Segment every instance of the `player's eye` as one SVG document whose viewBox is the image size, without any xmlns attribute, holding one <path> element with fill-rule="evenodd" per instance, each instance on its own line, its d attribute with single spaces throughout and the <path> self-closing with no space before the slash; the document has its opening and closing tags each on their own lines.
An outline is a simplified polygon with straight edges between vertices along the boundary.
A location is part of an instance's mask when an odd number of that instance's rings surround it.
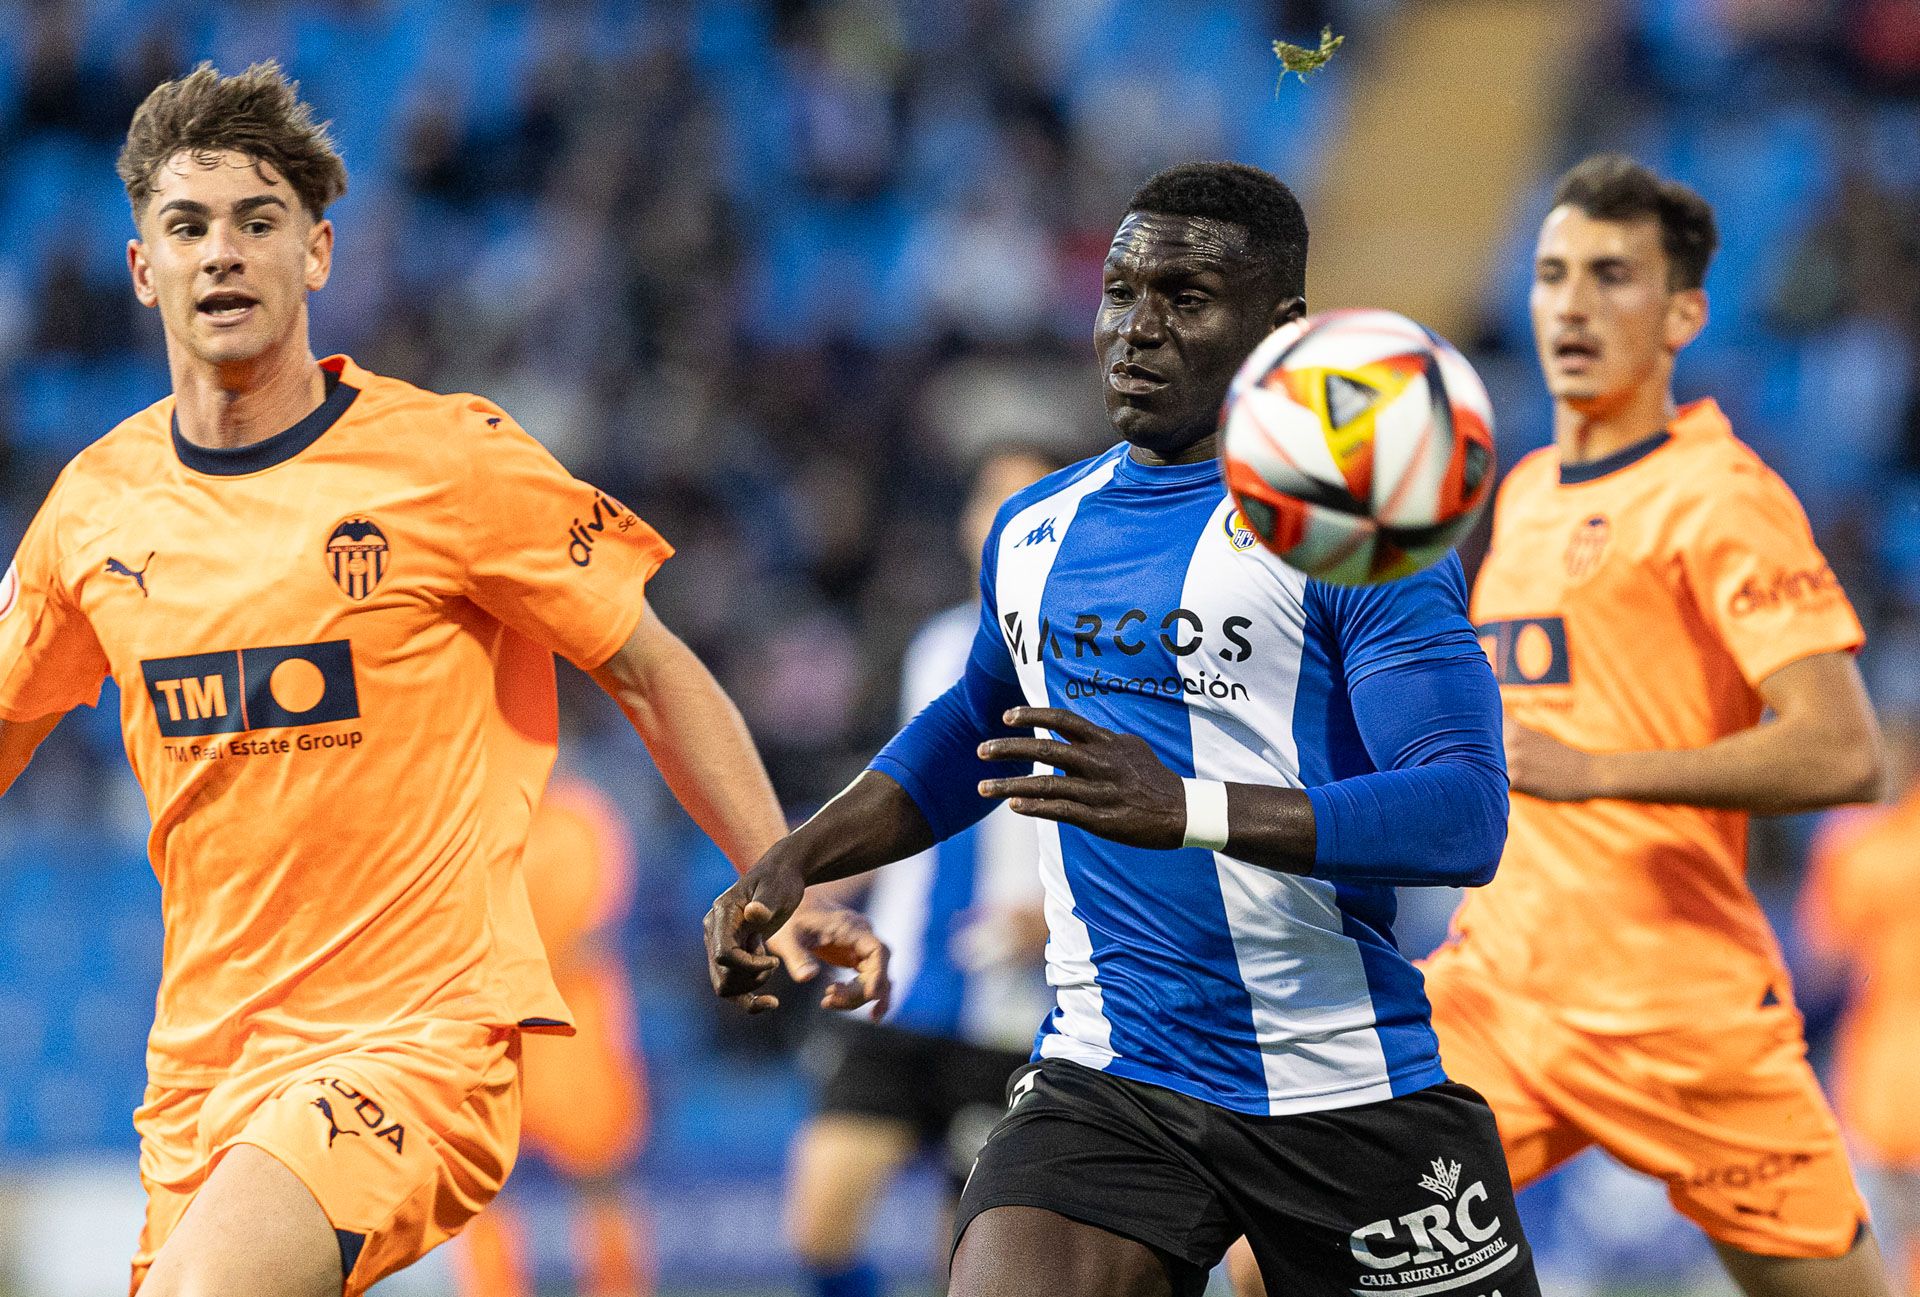
<svg viewBox="0 0 1920 1297">
<path fill-rule="evenodd" d="M 1177 294 L 1174 300 L 1177 307 L 1184 309 L 1196 309 L 1205 305 L 1212 299 L 1206 294 L 1198 291 L 1188 290 Z"/>
<path fill-rule="evenodd" d="M 254 235 L 263 235 L 270 232 L 273 227 L 271 222 L 266 220 L 253 220 L 245 223 L 242 228 L 246 233 Z"/>
<path fill-rule="evenodd" d="M 1536 278 L 1537 282 L 1550 284 L 1559 282 L 1563 277 L 1564 273 L 1562 267 L 1549 263 L 1539 265 L 1536 269 Z"/>
<path fill-rule="evenodd" d="M 1115 302 L 1130 300 L 1132 296 L 1131 290 L 1125 284 L 1115 283 L 1110 283 L 1105 286 L 1104 294 L 1107 300 Z"/>
</svg>

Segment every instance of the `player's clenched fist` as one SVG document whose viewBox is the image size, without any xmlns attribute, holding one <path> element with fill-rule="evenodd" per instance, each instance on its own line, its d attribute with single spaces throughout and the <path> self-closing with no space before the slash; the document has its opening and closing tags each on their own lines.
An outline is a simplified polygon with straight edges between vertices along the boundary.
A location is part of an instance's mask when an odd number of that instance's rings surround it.
<svg viewBox="0 0 1920 1297">
<path fill-rule="evenodd" d="M 1028 761 L 1053 767 L 1062 773 L 987 780 L 978 784 L 981 796 L 1010 799 L 1009 806 L 1020 814 L 1067 823 L 1113 841 L 1146 848 L 1173 849 L 1182 846 L 1188 817 L 1182 781 L 1139 736 L 1113 732 L 1064 709 L 1020 707 L 1009 710 L 1003 719 L 1009 727 L 1052 730 L 1064 740 L 1036 738 L 999 738 L 980 744 L 978 754 L 985 762 Z"/>
<path fill-rule="evenodd" d="M 849 1010 L 871 1003 L 884 1015 L 890 992 L 887 968 L 889 954 L 862 914 L 834 903 L 805 898 L 805 882 L 796 870 L 763 860 L 713 902 L 704 923 L 711 981 L 716 993 L 754 1014 L 778 1007 L 778 998 L 760 989 L 783 962 L 796 983 L 813 980 L 823 963 L 854 970 L 854 978 L 829 984 L 822 997 L 823 1008 Z"/>
</svg>

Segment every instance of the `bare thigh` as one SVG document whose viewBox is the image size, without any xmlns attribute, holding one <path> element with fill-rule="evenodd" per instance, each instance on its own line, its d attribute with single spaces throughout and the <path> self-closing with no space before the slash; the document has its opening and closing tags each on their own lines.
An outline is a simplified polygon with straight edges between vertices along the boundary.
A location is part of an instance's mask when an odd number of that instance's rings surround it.
<svg viewBox="0 0 1920 1297">
<path fill-rule="evenodd" d="M 1876 1241 L 1870 1232 L 1863 1232 L 1853 1248 L 1843 1256 L 1828 1258 L 1789 1258 L 1762 1256 L 1718 1244 L 1715 1248 L 1730 1276 L 1747 1297 L 1894 1297 L 1895 1292 Z"/>
<path fill-rule="evenodd" d="M 1172 1282 L 1156 1252 L 1141 1243 L 1039 1208 L 1003 1205 L 986 1210 L 972 1220 L 956 1249 L 948 1297 L 1029 1297 L 1042 1290 L 1050 1297 L 1172 1297 Z"/>
<path fill-rule="evenodd" d="M 222 1158 L 158 1254 L 140 1290 L 140 1297 L 340 1297 L 344 1283 L 338 1242 L 330 1222 L 305 1185 L 281 1163 L 257 1147 L 241 1143 Z"/>
</svg>

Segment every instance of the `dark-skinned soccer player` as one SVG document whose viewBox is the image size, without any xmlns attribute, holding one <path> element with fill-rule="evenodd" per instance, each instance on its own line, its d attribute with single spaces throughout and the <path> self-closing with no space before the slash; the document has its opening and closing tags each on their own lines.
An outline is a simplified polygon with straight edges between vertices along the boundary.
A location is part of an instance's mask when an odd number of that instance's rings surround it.
<svg viewBox="0 0 1920 1297">
<path fill-rule="evenodd" d="M 776 963 L 763 947 L 811 885 L 880 867 L 964 828 L 1002 800 L 1036 823 L 1047 902 L 1054 1006 L 971 1177 L 957 1215 L 951 1292 L 966 1297 L 1030 1294 L 1040 1275 L 1055 1297 L 1196 1294 L 1233 1238 L 1245 1233 L 1275 1292 L 1521 1297 L 1538 1292 L 1490 1111 L 1442 1071 L 1419 975 L 1393 946 L 1395 885 L 1475 885 L 1490 879 L 1505 835 L 1506 796 L 1497 687 L 1466 617 L 1466 586 L 1457 559 L 1385 587 L 1341 589 L 1311 581 L 1264 550 L 1237 516 L 1213 462 L 1216 416 L 1235 369 L 1270 330 L 1302 315 L 1307 231 L 1298 202 L 1280 181 L 1251 168 L 1207 162 L 1164 171 L 1135 194 L 1107 257 L 1093 342 L 1118 446 L 1016 493 L 1001 510 L 982 555 L 982 619 L 964 677 L 913 720 L 840 797 L 766 854 L 708 915 L 715 988 L 746 1003 Z"/>
</svg>

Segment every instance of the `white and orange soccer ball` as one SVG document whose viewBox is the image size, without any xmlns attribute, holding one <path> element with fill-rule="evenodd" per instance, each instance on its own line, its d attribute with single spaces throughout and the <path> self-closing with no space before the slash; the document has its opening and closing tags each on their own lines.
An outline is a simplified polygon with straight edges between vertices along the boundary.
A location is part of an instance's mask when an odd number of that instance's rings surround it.
<svg viewBox="0 0 1920 1297">
<path fill-rule="evenodd" d="M 1437 562 L 1468 531 L 1491 492 L 1494 464 L 1493 417 L 1486 389 L 1467 361 L 1446 341 L 1405 316 L 1382 310 L 1338 310 L 1296 321 L 1270 334 L 1238 371 L 1221 412 L 1219 447 L 1224 476 L 1247 527 L 1288 563 L 1314 578 L 1343 585 L 1377 584 L 1409 575 Z"/>
</svg>

